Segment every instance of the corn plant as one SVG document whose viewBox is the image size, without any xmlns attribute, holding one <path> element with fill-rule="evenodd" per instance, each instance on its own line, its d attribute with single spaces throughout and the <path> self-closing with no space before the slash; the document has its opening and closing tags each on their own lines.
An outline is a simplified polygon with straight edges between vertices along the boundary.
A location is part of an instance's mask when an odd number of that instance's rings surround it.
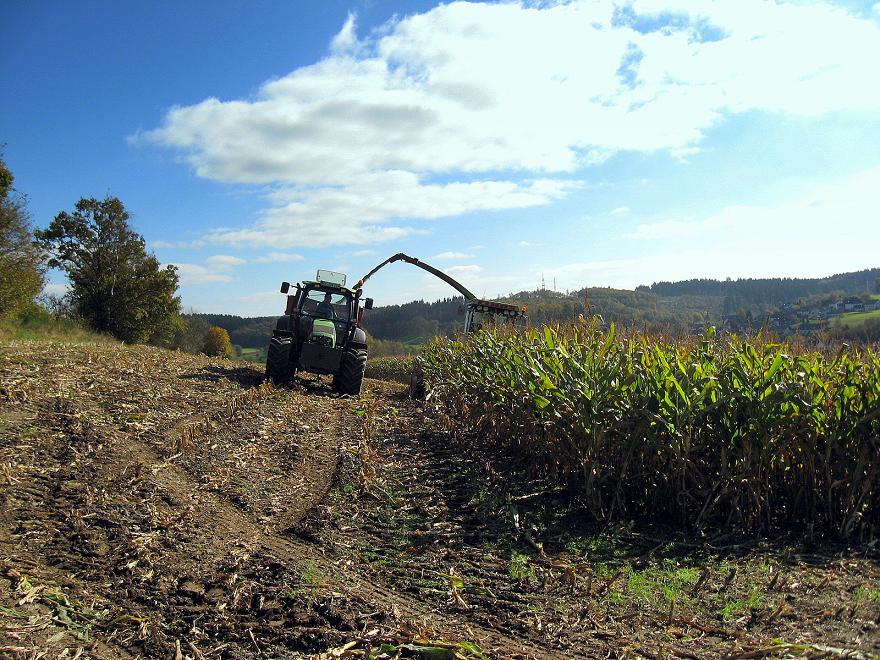
<svg viewBox="0 0 880 660">
<path fill-rule="evenodd" d="M 464 340 L 436 340 L 420 357 L 433 400 L 466 429 L 523 455 L 534 468 L 571 487 L 598 518 L 628 515 L 660 516 L 688 528 L 714 527 L 747 533 L 767 531 L 782 523 L 802 529 L 805 534 L 830 533 L 845 539 L 873 537 L 880 516 L 880 457 L 880 354 L 873 350 L 856 351 L 845 346 L 833 353 L 776 343 L 767 338 L 717 337 L 712 329 L 700 340 L 680 341 L 601 329 L 595 322 L 582 321 L 566 328 L 545 327 L 516 334 L 491 329 Z"/>
</svg>

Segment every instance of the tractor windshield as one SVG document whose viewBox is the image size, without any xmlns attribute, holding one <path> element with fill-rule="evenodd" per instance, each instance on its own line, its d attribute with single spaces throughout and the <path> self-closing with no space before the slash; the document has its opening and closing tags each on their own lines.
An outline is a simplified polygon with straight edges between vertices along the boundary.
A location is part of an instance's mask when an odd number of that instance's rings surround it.
<svg viewBox="0 0 880 660">
<path fill-rule="evenodd" d="M 324 318 L 329 320 L 349 322 L 351 316 L 351 302 L 349 297 L 343 294 L 323 291 L 311 288 L 303 298 L 301 312 L 317 318 Z"/>
</svg>

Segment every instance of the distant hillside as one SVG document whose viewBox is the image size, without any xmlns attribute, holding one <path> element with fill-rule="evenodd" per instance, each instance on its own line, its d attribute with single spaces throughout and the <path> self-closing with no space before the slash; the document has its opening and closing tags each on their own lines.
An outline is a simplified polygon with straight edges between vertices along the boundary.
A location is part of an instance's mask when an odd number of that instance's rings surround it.
<svg viewBox="0 0 880 660">
<path fill-rule="evenodd" d="M 856 272 L 839 274 L 823 278 L 800 279 L 788 278 L 747 279 L 727 280 L 698 279 L 676 282 L 658 282 L 651 285 L 637 287 L 638 291 L 649 292 L 664 296 L 708 296 L 724 298 L 731 296 L 738 298 L 746 305 L 772 305 L 776 306 L 812 296 L 831 293 L 853 294 L 868 293 L 880 293 L 880 267 Z"/>
<path fill-rule="evenodd" d="M 217 326 L 224 328 L 229 332 L 232 343 L 245 348 L 261 348 L 267 345 L 278 316 L 264 317 L 243 317 L 226 314 L 186 314 L 185 318 L 195 320 L 206 327 Z"/>
<path fill-rule="evenodd" d="M 546 290 L 524 291 L 508 295 L 503 300 L 526 305 L 532 323 L 537 324 L 569 321 L 584 313 L 601 315 L 608 321 L 621 325 L 676 332 L 697 331 L 708 324 L 731 323 L 736 316 L 754 327 L 769 321 L 777 322 L 772 327 L 780 332 L 801 331 L 807 328 L 795 319 L 778 321 L 790 306 L 817 307 L 836 298 L 880 293 L 880 268 L 822 278 L 802 279 L 780 278 L 725 280 L 698 279 L 679 282 L 659 282 L 632 290 L 591 287 L 568 293 Z M 364 325 L 369 334 L 376 339 L 416 345 L 438 335 L 453 335 L 461 329 L 464 298 L 452 297 L 432 302 L 418 301 L 375 308 L 366 314 Z M 234 344 L 247 348 L 265 347 L 277 317 L 244 318 L 230 315 L 199 314 L 191 316 L 227 329 Z"/>
</svg>

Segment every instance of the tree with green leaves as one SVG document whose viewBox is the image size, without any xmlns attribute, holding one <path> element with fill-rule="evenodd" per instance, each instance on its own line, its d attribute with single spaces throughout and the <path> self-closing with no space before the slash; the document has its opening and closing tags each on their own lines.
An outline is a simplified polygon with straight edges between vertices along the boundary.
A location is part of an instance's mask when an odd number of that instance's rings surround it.
<svg viewBox="0 0 880 660">
<path fill-rule="evenodd" d="M 47 229 L 35 232 L 38 241 L 50 254 L 49 265 L 65 270 L 71 286 L 69 295 L 75 311 L 93 330 L 108 333 L 126 342 L 168 344 L 180 327 L 180 298 L 175 295 L 179 281 L 174 265 L 161 267 L 156 257 L 146 251 L 144 239 L 129 226 L 130 215 L 118 198 L 108 197 L 103 200 L 85 198 L 78 200 L 73 213 L 63 211 L 57 215 Z"/>
<path fill-rule="evenodd" d="M 32 239 L 29 214 L 27 210 L 25 197 L 15 191 L 13 185 L 14 177 L 0 156 L 0 317 L 7 317 L 20 311 L 38 295 L 43 287 L 45 271 L 43 253 Z"/>
</svg>

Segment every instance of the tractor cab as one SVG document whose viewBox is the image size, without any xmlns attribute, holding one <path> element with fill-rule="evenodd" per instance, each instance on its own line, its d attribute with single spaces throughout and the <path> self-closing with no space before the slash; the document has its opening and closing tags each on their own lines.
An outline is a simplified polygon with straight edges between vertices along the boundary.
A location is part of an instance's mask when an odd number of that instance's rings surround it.
<svg viewBox="0 0 880 660">
<path fill-rule="evenodd" d="M 292 296 L 292 309 L 286 313 L 299 315 L 303 321 L 311 327 L 310 339 L 335 347 L 338 338 L 343 338 L 356 315 L 353 313 L 354 297 L 345 290 L 304 281 L 303 288 L 296 295 Z"/>
</svg>

